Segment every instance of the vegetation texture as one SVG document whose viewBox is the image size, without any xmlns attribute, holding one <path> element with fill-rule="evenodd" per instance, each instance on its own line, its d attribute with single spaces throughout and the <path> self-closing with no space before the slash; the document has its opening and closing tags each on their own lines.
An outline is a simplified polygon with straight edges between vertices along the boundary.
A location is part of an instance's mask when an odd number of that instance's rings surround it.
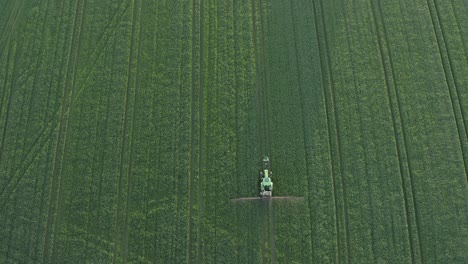
<svg viewBox="0 0 468 264">
<path fill-rule="evenodd" d="M 109 1 L 87 0 L 0 0 L 0 263 L 452 263 L 468 263 L 468 3 L 463 0 L 352 0 L 239 0 L 227 1 L 205 0 L 129 0 Z M 301 200 L 250 201 L 232 202 L 233 198 L 258 196 L 258 174 L 263 154 L 271 157 L 276 195 L 305 197 Z"/>
</svg>

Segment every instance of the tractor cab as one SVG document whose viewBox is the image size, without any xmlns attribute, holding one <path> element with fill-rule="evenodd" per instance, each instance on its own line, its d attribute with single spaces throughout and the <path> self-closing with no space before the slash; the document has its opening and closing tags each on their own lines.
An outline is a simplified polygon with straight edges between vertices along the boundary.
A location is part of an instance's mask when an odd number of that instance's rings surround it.
<svg viewBox="0 0 468 264">
<path fill-rule="evenodd" d="M 271 197 L 273 188 L 273 183 L 269 177 L 267 175 L 269 174 L 266 174 L 266 176 L 262 178 L 260 186 L 260 195 L 263 197 Z"/>
<path fill-rule="evenodd" d="M 265 190 L 270 191 L 271 191 L 272 187 L 272 182 L 270 178 L 264 178 L 263 182 L 264 188 Z"/>
</svg>

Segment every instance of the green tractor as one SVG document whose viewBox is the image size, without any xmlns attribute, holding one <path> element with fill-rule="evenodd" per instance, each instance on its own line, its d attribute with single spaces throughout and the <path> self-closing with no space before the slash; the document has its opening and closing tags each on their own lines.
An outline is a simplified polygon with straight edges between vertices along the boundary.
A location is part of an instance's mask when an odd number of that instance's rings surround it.
<svg viewBox="0 0 468 264">
<path fill-rule="evenodd" d="M 272 171 L 271 171 L 269 158 L 266 155 L 263 160 L 263 168 L 261 172 L 260 170 L 260 196 L 263 198 L 268 198 L 272 196 L 273 187 L 272 176 Z"/>
<path fill-rule="evenodd" d="M 278 196 L 272 197 L 273 186 L 272 177 L 271 164 L 269 159 L 266 155 L 263 159 L 263 167 L 260 173 L 260 197 L 243 197 L 239 198 L 231 199 L 231 201 L 249 201 L 256 200 L 261 201 L 284 200 L 299 200 L 297 201 L 303 200 L 303 197 L 287 196 Z"/>
</svg>

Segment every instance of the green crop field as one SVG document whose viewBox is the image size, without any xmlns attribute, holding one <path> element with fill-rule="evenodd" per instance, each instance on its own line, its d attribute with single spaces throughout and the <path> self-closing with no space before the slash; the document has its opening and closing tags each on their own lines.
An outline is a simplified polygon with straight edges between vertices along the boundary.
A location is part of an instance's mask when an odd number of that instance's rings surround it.
<svg viewBox="0 0 468 264">
<path fill-rule="evenodd" d="M 87 0 L 0 0 L 0 263 L 423 263 L 468 264 L 468 1 L 464 0 L 231 0 L 123 0 L 109 1 Z M 264 154 L 271 158 L 275 189 L 272 196 L 295 196 L 303 199 L 232 201 L 240 197 L 259 197 L 259 172 Z"/>
</svg>

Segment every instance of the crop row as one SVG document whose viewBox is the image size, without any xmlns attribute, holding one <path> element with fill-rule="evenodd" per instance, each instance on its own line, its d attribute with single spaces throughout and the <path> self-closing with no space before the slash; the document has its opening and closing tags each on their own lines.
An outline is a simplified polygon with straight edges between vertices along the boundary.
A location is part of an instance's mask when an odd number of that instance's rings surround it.
<svg viewBox="0 0 468 264">
<path fill-rule="evenodd" d="M 456 212 L 464 202 L 461 198 L 464 189 L 466 134 L 463 115 L 463 90 L 457 89 L 464 79 L 459 73 L 463 72 L 465 60 L 461 57 L 457 61 L 449 53 L 462 50 L 463 40 L 455 29 L 450 31 L 455 42 L 449 41 L 448 29 L 441 19 L 455 19 L 451 5 L 436 2 L 387 5 L 373 1 L 365 3 L 354 3 L 314 1 L 310 4 L 299 2 L 271 4 L 268 48 L 271 81 L 272 153 L 277 186 L 281 186 L 280 192 L 305 194 L 310 206 L 302 208 L 304 212 L 293 217 L 286 212 L 275 211 L 277 241 L 278 261 L 352 262 L 393 261 L 398 258 L 400 262 L 423 262 L 427 260 L 448 261 L 459 259 L 465 242 L 457 223 L 463 222 Z M 302 231 L 304 239 L 293 248 L 286 242 L 293 222 Z M 448 236 L 439 233 L 441 222 L 450 231 Z M 451 246 L 442 247 L 434 241 L 443 241 Z M 455 242 L 446 240 L 449 236 L 456 237 Z M 449 198 L 447 192 L 458 193 Z M 431 248 L 439 248 L 436 254 Z M 442 45 L 437 47 L 437 38 Z M 306 254 L 308 247 L 312 255 Z"/>
<path fill-rule="evenodd" d="M 141 1 L 124 1 L 110 5 L 82 0 L 71 3 L 47 1 L 24 7 L 20 30 L 15 30 L 2 58 L 2 113 L 2 176 L 2 222 L 1 259 L 7 261 L 49 262 L 82 260 L 94 262 L 160 262 L 169 263 L 219 261 L 257 262 L 260 257 L 259 226 L 250 223 L 259 223 L 260 214 L 254 206 L 238 206 L 230 203 L 228 198 L 256 195 L 257 161 L 256 135 L 255 58 L 254 32 L 253 3 L 245 2 L 217 4 L 212 1 L 187 3 L 169 2 L 148 3 Z M 12 15 L 19 10 L 15 6 L 10 8 Z M 5 30 L 13 23 L 7 22 Z M 242 243 L 247 236 L 249 243 Z"/>
</svg>

